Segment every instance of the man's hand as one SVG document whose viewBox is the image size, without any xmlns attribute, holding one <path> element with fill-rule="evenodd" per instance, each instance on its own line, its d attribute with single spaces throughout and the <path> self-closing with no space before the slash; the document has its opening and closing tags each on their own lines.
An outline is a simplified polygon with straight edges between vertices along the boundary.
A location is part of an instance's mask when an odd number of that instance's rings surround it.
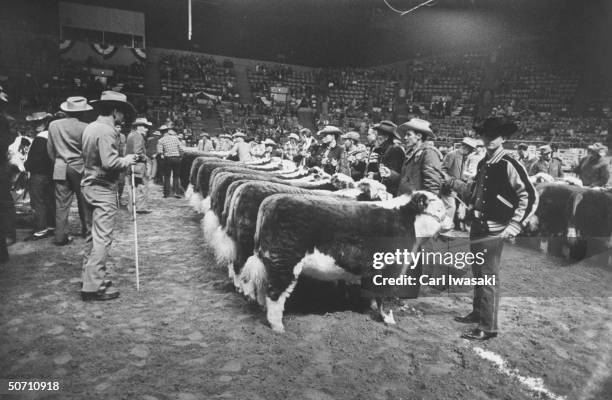
<svg viewBox="0 0 612 400">
<path fill-rule="evenodd" d="M 137 163 L 139 158 L 139 156 L 135 154 L 130 154 L 125 157 L 125 159 L 128 164 L 129 165 L 133 165 Z"/>
<path fill-rule="evenodd" d="M 390 170 L 388 167 L 381 165 L 379 168 L 379 173 L 382 178 L 386 178 L 390 176 L 391 174 Z"/>
</svg>

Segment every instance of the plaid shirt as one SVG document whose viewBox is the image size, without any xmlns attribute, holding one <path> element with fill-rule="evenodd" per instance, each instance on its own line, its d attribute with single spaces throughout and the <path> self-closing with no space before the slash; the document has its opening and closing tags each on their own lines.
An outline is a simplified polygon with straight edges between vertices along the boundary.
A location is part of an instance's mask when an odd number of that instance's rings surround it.
<svg viewBox="0 0 612 400">
<path fill-rule="evenodd" d="M 284 146 L 284 150 L 285 158 L 292 160 L 298 155 L 299 155 L 301 148 L 301 146 L 297 142 L 295 145 L 290 142 L 292 141 L 287 141 Z"/>
<path fill-rule="evenodd" d="M 166 135 L 159 140 L 157 146 L 157 151 L 165 157 L 179 157 L 182 155 L 183 151 L 182 145 L 180 141 L 177 136 L 171 135 Z"/>
</svg>

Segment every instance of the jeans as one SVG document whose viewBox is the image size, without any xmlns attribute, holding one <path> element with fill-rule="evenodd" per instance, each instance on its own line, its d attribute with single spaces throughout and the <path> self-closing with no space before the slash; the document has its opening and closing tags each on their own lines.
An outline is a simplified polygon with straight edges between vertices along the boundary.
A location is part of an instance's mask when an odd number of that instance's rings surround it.
<svg viewBox="0 0 612 400">
<path fill-rule="evenodd" d="M 178 195 L 180 194 L 180 190 L 179 186 L 180 182 L 180 163 L 181 157 L 168 157 L 164 159 L 164 171 L 163 175 L 164 183 L 163 192 L 164 196 L 168 196 L 172 194 Z M 172 185 L 170 179 L 172 174 Z"/>
<path fill-rule="evenodd" d="M 470 247 L 470 251 L 474 254 L 481 252 L 483 253 L 484 262 L 479 266 L 475 261 L 472 265 L 472 273 L 475 278 L 488 277 L 495 277 L 495 285 L 478 285 L 474 286 L 473 308 L 472 314 L 478 318 L 479 322 L 478 328 L 487 333 L 494 333 L 498 331 L 498 317 L 500 293 L 499 286 L 500 261 L 504 243 L 503 240 L 491 234 L 485 221 L 475 220 L 472 223 L 470 233 L 470 242 L 481 240 L 476 243 L 471 243 Z"/>
<path fill-rule="evenodd" d="M 83 198 L 85 198 L 87 209 L 87 213 L 91 222 L 90 233 L 87 238 L 86 243 L 87 249 L 82 271 L 83 292 L 96 292 L 101 288 L 107 274 L 106 263 L 113 238 L 114 220 L 117 210 L 116 191 L 106 187 L 98 185 L 91 185 L 82 187 Z"/>
<path fill-rule="evenodd" d="M 55 202 L 54 187 L 52 177 L 49 175 L 37 174 L 32 173 L 29 179 L 30 201 L 34 216 L 34 232 L 38 232 L 48 228 L 55 227 Z"/>
</svg>

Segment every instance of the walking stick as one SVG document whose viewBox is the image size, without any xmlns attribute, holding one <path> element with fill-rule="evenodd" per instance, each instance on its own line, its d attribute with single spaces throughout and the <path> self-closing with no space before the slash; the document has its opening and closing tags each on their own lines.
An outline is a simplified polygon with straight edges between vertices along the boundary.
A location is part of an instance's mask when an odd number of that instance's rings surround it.
<svg viewBox="0 0 612 400">
<path fill-rule="evenodd" d="M 136 281 L 137 291 L 139 291 L 139 268 L 138 245 L 138 237 L 136 213 L 136 200 L 135 202 L 136 193 L 134 167 L 134 165 L 131 165 L 131 169 L 132 199 L 131 198 L 132 204 L 132 212 L 134 224 L 134 232 L 135 254 L 135 261 Z"/>
</svg>

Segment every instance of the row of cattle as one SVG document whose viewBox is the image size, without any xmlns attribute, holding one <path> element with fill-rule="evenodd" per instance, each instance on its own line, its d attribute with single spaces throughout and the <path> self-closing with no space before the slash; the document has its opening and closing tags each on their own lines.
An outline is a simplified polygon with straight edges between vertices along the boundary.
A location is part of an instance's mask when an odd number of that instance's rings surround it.
<svg viewBox="0 0 612 400">
<path fill-rule="evenodd" d="M 612 248 L 612 191 L 600 188 L 588 188 L 579 185 L 545 181 L 536 185 L 536 189 L 539 195 L 539 203 L 535 215 L 529 219 L 524 234 L 528 236 L 540 236 L 540 246 L 543 251 L 549 251 L 554 240 L 565 256 L 575 260 L 581 259 L 587 255 L 596 255 Z"/>
<path fill-rule="evenodd" d="M 229 275 L 237 290 L 266 308 L 267 319 L 274 330 L 284 331 L 282 319 L 285 303 L 295 287 L 301 275 L 324 281 L 343 281 L 350 284 L 359 284 L 372 270 L 372 251 L 379 238 L 407 238 L 404 247 L 416 252 L 424 241 L 451 227 L 452 219 L 447 216 L 444 204 L 437 196 L 424 191 L 392 199 L 379 182 L 368 180 L 356 182 L 342 175 L 329 176 L 318 170 L 285 169 L 279 164 L 262 162 L 242 163 L 224 160 L 204 154 L 190 154 L 183 157 L 181 172 L 186 189 L 186 196 L 196 211 L 203 213 L 202 226 L 206 243 L 213 249 L 218 262 L 227 265 Z M 394 323 L 392 312 L 386 313 L 383 308 L 384 294 L 375 296 L 376 309 L 385 322 Z M 409 264 L 401 265 L 401 274 L 405 273 Z"/>
</svg>

